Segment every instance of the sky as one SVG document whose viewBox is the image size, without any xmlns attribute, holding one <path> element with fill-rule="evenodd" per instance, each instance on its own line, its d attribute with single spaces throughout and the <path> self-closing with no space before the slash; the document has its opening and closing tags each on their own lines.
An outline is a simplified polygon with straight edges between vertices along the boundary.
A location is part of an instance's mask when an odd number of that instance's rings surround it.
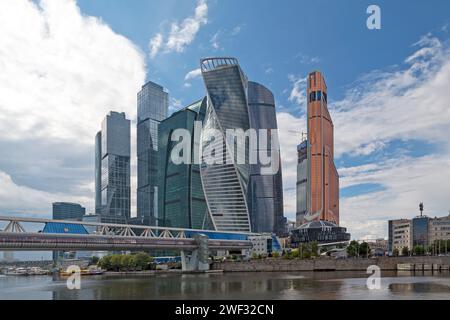
<svg viewBox="0 0 450 320">
<path fill-rule="evenodd" d="M 269 87 L 275 95 L 280 133 L 284 186 L 285 217 L 295 221 L 296 147 L 306 129 L 305 78 L 310 71 L 321 70 L 328 85 L 329 107 L 335 128 L 335 160 L 340 175 L 341 197 L 341 225 L 346 226 L 354 239 L 387 238 L 387 219 L 417 216 L 419 202 L 425 202 L 425 213 L 431 216 L 447 215 L 450 208 L 450 1 L 375 1 L 353 0 L 342 1 L 254 0 L 141 0 L 137 1 L 111 0 L 7 0 L 0 3 L 0 215 L 19 215 L 51 217 L 51 203 L 57 201 L 79 202 L 91 213 L 94 208 L 94 137 L 109 110 L 124 111 L 132 121 L 132 149 L 135 153 L 136 94 L 147 79 L 159 83 L 169 91 L 171 113 L 204 96 L 205 90 L 198 70 L 201 57 L 218 56 L 236 56 L 248 78 Z M 367 6 L 377 4 L 381 10 L 381 30 L 369 30 L 366 25 Z M 132 162 L 134 199 L 136 160 L 134 156 Z"/>
</svg>

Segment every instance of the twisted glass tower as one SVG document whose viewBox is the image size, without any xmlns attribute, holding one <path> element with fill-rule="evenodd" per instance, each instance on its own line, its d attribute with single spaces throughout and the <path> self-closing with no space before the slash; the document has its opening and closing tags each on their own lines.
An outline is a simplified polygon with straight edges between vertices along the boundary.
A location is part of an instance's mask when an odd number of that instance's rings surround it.
<svg viewBox="0 0 450 320">
<path fill-rule="evenodd" d="M 231 149 L 234 145 L 230 146 L 226 139 L 226 129 L 241 129 L 245 131 L 250 128 L 247 95 L 248 81 L 235 58 L 209 58 L 201 60 L 201 70 L 207 92 L 208 103 L 204 121 L 203 131 L 201 139 L 202 150 L 208 149 L 215 150 L 221 159 L 223 163 L 207 163 L 202 154 L 201 177 L 205 195 L 215 229 L 221 231 L 238 231 L 251 232 L 251 225 L 247 199 L 247 191 L 250 177 L 251 167 L 248 163 L 248 151 Z M 237 159 L 238 154 L 245 154 L 245 161 L 239 165 Z M 223 139 L 209 139 L 218 131 Z"/>
</svg>

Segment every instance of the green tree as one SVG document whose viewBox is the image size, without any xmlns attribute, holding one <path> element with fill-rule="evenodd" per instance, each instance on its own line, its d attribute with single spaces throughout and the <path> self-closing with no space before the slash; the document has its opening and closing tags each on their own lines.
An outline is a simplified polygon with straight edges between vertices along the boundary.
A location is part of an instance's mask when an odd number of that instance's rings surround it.
<svg viewBox="0 0 450 320">
<path fill-rule="evenodd" d="M 349 257 L 357 257 L 359 254 L 359 243 L 357 241 L 353 240 L 354 241 L 351 241 L 347 248 L 347 253 Z"/>
<path fill-rule="evenodd" d="M 91 256 L 90 263 L 90 264 L 94 265 L 98 265 L 100 259 L 98 258 L 100 257 L 94 256 L 92 258 Z"/>
<path fill-rule="evenodd" d="M 410 255 L 409 248 L 407 246 L 403 246 L 405 247 L 402 247 L 402 251 L 401 252 L 402 256 L 408 256 Z"/>
<path fill-rule="evenodd" d="M 399 256 L 399 252 L 398 248 L 394 248 L 393 251 L 393 255 L 394 257 L 398 257 Z"/>
<path fill-rule="evenodd" d="M 101 260 L 100 258 L 99 265 L 100 267 L 105 270 L 112 270 L 111 257 L 111 255 L 106 255 L 108 256 L 104 256 Z"/>
<path fill-rule="evenodd" d="M 319 247 L 317 242 L 315 241 L 310 244 L 311 250 L 311 254 L 314 258 L 315 257 L 319 256 Z"/>
<path fill-rule="evenodd" d="M 369 244 L 366 242 L 364 242 L 359 245 L 359 255 L 360 257 L 364 257 L 368 258 L 371 252 L 371 250 Z"/>
<path fill-rule="evenodd" d="M 131 270 L 132 266 L 132 259 L 131 255 L 121 255 L 120 258 L 120 270 L 123 271 L 127 271 Z"/>
<path fill-rule="evenodd" d="M 144 253 L 138 253 L 134 255 L 134 263 L 136 267 L 137 270 L 147 270 L 149 267 L 149 265 L 152 261 L 153 260 L 148 254 Z"/>
</svg>

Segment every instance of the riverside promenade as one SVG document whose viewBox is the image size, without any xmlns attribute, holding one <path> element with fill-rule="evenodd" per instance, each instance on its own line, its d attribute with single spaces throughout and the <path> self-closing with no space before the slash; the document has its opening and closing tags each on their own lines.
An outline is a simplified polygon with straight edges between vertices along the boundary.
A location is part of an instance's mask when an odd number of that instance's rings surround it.
<svg viewBox="0 0 450 320">
<path fill-rule="evenodd" d="M 287 271 L 291 272 L 300 271 L 366 271 L 369 266 L 375 265 L 386 271 L 404 270 L 405 265 L 410 267 L 410 270 L 421 271 L 449 271 L 450 265 L 450 257 L 425 256 L 421 257 L 382 257 L 365 259 L 360 258 L 337 259 L 320 257 L 320 258 L 306 260 L 298 259 L 271 258 L 246 261 L 232 261 L 216 262 L 211 265 L 211 270 L 222 270 L 225 272 L 283 272 Z M 397 267 L 402 264 L 402 268 Z"/>
</svg>

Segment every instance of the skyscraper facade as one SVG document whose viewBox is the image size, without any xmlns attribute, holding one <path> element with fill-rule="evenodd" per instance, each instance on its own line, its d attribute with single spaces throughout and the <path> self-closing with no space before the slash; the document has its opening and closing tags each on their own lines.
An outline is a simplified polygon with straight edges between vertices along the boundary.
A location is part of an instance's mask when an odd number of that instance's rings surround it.
<svg viewBox="0 0 450 320">
<path fill-rule="evenodd" d="M 297 194 L 296 199 L 296 225 L 301 226 L 305 221 L 305 216 L 307 215 L 308 209 L 307 205 L 308 203 L 308 150 L 308 144 L 306 139 L 302 143 L 297 146 L 297 160 L 298 158 L 297 167 L 297 175 L 296 190 Z"/>
<path fill-rule="evenodd" d="M 158 210 L 158 183 L 157 179 L 158 175 L 158 127 L 161 121 L 167 118 L 168 110 L 168 93 L 159 85 L 152 82 L 149 82 L 142 87 L 137 96 L 137 155 L 138 159 L 137 176 L 137 216 L 141 219 L 144 224 L 150 224 L 154 225 Z"/>
<path fill-rule="evenodd" d="M 101 199 L 101 182 L 102 160 L 102 148 L 101 150 L 102 142 L 102 134 L 100 130 L 96 135 L 95 140 L 95 213 L 99 215 L 100 215 L 102 210 Z"/>
<path fill-rule="evenodd" d="M 158 220 L 160 225 L 173 227 L 195 229 L 213 229 L 212 223 L 206 202 L 201 181 L 199 164 L 194 163 L 194 152 L 198 152 L 198 141 L 193 140 L 200 133 L 206 109 L 207 99 L 205 98 L 173 114 L 168 118 L 162 121 L 159 126 L 159 152 L 158 171 L 159 175 L 158 196 L 159 201 L 158 208 Z M 191 140 L 182 142 L 189 144 L 190 158 L 190 162 L 182 164 L 174 164 L 171 157 L 174 147 L 180 142 L 176 141 L 172 141 L 172 133 L 179 129 L 186 129 L 190 134 Z"/>
<path fill-rule="evenodd" d="M 95 204 L 98 209 L 103 222 L 120 223 L 126 223 L 130 217 L 131 205 L 130 182 L 130 121 L 126 119 L 125 113 L 111 112 L 102 123 L 102 131 L 96 135 L 96 193 L 100 192 L 100 195 L 96 194 L 96 201 L 97 199 L 101 202 Z M 101 168 L 99 173 L 98 168 L 100 162 Z M 97 144 L 100 138 L 102 144 Z M 101 159 L 97 156 L 101 154 Z"/>
<path fill-rule="evenodd" d="M 307 88 L 308 105 L 307 109 L 308 125 L 308 158 L 309 164 L 308 171 L 308 213 L 305 217 L 305 222 L 317 220 L 329 221 L 339 226 L 339 177 L 334 162 L 334 126 L 327 105 L 327 87 L 324 78 L 320 72 L 314 72 L 308 75 Z"/>
<path fill-rule="evenodd" d="M 243 144 L 230 145 L 225 134 L 227 130 L 239 129 L 245 132 L 250 129 L 277 129 L 274 100 L 271 92 L 263 86 L 249 81 L 235 58 L 209 58 L 201 60 L 201 70 L 207 92 L 207 105 L 201 143 L 203 152 L 207 154 L 206 150 L 216 150 L 222 163 L 208 163 L 203 160 L 200 169 L 204 192 L 215 230 L 230 231 L 278 232 L 285 229 L 285 220 L 283 216 L 283 202 L 281 171 L 268 176 L 261 174 L 261 165 L 248 163 L 250 152 L 257 152 L 262 148 L 268 147 L 258 145 L 256 149 L 250 150 Z M 220 132 L 222 136 L 220 140 L 210 139 L 214 132 Z M 243 155 L 243 161 L 238 161 L 238 155 Z"/>
<path fill-rule="evenodd" d="M 258 164 L 252 164 L 248 194 L 248 200 L 252 232 L 265 233 L 275 233 L 281 235 L 285 232 L 286 226 L 286 221 L 284 217 L 283 210 L 282 170 L 280 166 L 276 173 L 272 175 L 262 173 L 263 167 L 259 161 Z M 270 138 L 271 130 L 277 130 L 278 127 L 277 122 L 274 96 L 271 91 L 262 85 L 255 82 L 248 81 L 248 104 L 250 119 L 250 127 L 257 130 L 263 129 L 267 130 L 267 139 L 268 143 L 259 142 L 254 151 L 258 153 L 262 152 L 268 155 L 272 155 L 272 147 L 279 147 L 270 145 L 272 142 Z M 281 164 L 281 158 L 277 161 Z"/>
<path fill-rule="evenodd" d="M 52 204 L 52 215 L 53 219 L 58 220 L 64 220 L 81 221 L 86 211 L 84 207 L 83 207 L 79 204 L 75 203 L 61 202 L 56 202 Z"/>
</svg>

